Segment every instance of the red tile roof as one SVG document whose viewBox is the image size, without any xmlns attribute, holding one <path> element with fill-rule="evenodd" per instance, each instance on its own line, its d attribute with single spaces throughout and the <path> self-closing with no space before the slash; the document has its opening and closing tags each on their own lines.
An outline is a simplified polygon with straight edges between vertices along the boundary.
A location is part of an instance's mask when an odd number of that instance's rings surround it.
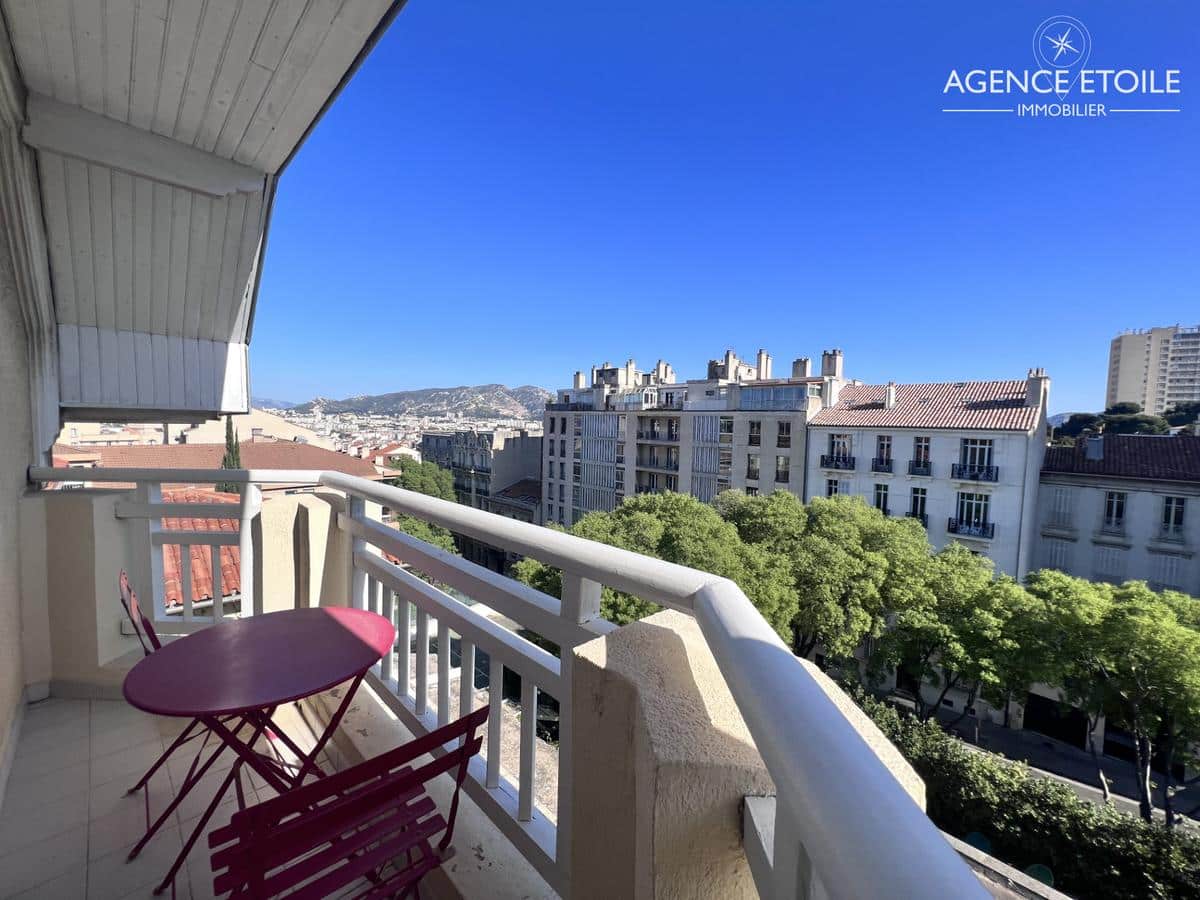
<svg viewBox="0 0 1200 900">
<path fill-rule="evenodd" d="M 214 599 L 211 559 L 212 550 L 218 550 L 221 566 L 221 597 L 240 592 L 240 549 L 236 546 L 215 547 L 190 545 L 191 594 L 193 602 Z M 167 545 L 163 546 L 164 562 L 165 605 L 169 607 L 182 606 L 181 545 Z M 192 487 L 162 491 L 162 501 L 168 503 L 239 503 L 239 495 Z M 164 530 L 229 532 L 237 534 L 239 528 L 238 519 L 164 518 L 162 522 Z"/>
<path fill-rule="evenodd" d="M 1026 380 L 896 385 L 896 403 L 890 408 L 884 408 L 887 385 L 851 385 L 843 388 L 835 405 L 816 414 L 810 421 L 810 425 L 855 428 L 899 428 L 1000 430 L 1028 432 L 1037 425 L 1039 408 L 1026 406 Z"/>
<path fill-rule="evenodd" d="M 1047 448 L 1042 470 L 1044 474 L 1062 473 L 1105 477 L 1200 482 L 1200 437 L 1183 434 L 1171 436 L 1106 434 L 1101 437 L 1102 459 L 1087 459 L 1087 438 L 1080 438 L 1074 446 Z"/>
</svg>

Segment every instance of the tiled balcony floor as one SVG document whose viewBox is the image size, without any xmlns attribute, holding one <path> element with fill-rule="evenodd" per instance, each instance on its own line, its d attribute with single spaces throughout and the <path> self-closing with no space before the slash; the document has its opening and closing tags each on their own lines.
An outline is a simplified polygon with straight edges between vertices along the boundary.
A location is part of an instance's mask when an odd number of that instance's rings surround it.
<svg viewBox="0 0 1200 900">
<path fill-rule="evenodd" d="M 126 897 L 150 897 L 234 761 L 233 753 L 226 751 L 136 859 L 126 863 L 127 854 L 146 828 L 146 794 L 125 795 L 187 722 L 147 715 L 119 701 L 50 699 L 27 707 L 0 817 L 0 898 L 69 898 L 73 900 L 115 900 Z M 213 897 L 207 834 L 200 836 L 175 880 L 175 898 Z M 150 782 L 149 805 L 152 816 L 160 815 L 182 782 L 199 742 L 191 742 L 180 748 Z M 311 734 L 293 707 L 279 710 L 275 720 L 300 744 L 311 746 Z M 225 824 L 237 807 L 235 791 L 230 789 L 210 822 L 209 829 Z M 274 794 L 254 776 L 243 778 L 247 805 Z"/>
</svg>

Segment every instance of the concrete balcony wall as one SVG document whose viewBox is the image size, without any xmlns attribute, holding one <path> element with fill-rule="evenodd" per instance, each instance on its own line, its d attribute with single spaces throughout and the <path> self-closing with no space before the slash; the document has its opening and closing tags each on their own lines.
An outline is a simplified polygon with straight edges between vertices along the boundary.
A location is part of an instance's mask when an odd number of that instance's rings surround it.
<svg viewBox="0 0 1200 900">
<path fill-rule="evenodd" d="M 773 784 L 695 619 L 667 610 L 576 648 L 574 675 L 574 780 L 571 799 L 576 811 L 571 848 L 572 898 L 753 898 L 758 896 L 742 844 L 742 798 L 775 793 Z M 878 730 L 828 678 L 806 662 L 831 699 L 919 805 L 924 806 L 924 783 Z"/>
</svg>

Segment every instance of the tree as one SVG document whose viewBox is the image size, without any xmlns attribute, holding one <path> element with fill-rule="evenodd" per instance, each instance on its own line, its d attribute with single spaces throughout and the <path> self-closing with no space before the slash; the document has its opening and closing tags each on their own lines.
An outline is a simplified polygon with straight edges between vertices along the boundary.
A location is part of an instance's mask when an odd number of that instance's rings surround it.
<svg viewBox="0 0 1200 900">
<path fill-rule="evenodd" d="M 569 532 L 577 536 L 699 569 L 734 580 L 780 636 L 789 637 L 796 606 L 796 592 L 788 576 L 789 565 L 766 548 L 747 544 L 741 539 L 735 526 L 723 520 L 713 507 L 685 494 L 666 493 L 641 495 L 629 498 L 612 512 L 592 512 L 576 523 Z M 655 612 L 659 608 L 651 602 L 605 587 L 601 599 L 601 615 L 618 624 L 625 624 Z M 528 558 L 516 564 L 514 575 L 524 582 L 554 596 L 561 596 L 561 572 Z"/>
<path fill-rule="evenodd" d="M 1119 402 L 1107 407 L 1104 411 L 1104 416 L 1121 415 L 1135 415 L 1142 412 L 1143 408 L 1139 403 L 1125 401 L 1127 402 Z"/>
<path fill-rule="evenodd" d="M 1178 427 L 1193 423 L 1200 419 L 1200 401 L 1178 402 L 1164 413 L 1164 417 L 1170 426 Z"/>
<path fill-rule="evenodd" d="M 221 469 L 236 470 L 242 468 L 240 457 L 240 447 L 236 432 L 233 426 L 231 415 L 226 415 L 225 450 L 221 463 Z M 235 482 L 220 482 L 215 486 L 218 491 L 233 493 L 240 493 L 241 485 Z"/>
<path fill-rule="evenodd" d="M 399 470 L 398 477 L 388 480 L 396 486 L 452 502 L 456 501 L 452 472 L 431 462 L 420 461 L 402 456 L 398 464 L 390 464 Z M 449 552 L 458 553 L 452 533 L 446 529 L 409 515 L 397 513 L 392 524 L 399 530 Z"/>
<path fill-rule="evenodd" d="M 1112 414 L 1106 413 L 1102 418 L 1105 433 L 1122 434 L 1165 434 L 1170 430 L 1167 422 L 1163 417 L 1141 414 Z"/>
<path fill-rule="evenodd" d="M 1098 429 L 1101 423 L 1102 418 L 1099 414 L 1089 413 L 1074 413 L 1056 430 L 1059 437 L 1077 437 L 1085 431 Z"/>
</svg>

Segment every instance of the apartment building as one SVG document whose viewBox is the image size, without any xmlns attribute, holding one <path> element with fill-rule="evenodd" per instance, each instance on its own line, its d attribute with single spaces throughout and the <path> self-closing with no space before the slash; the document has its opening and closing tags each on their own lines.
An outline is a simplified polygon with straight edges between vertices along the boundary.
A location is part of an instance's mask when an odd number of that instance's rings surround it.
<svg viewBox="0 0 1200 900">
<path fill-rule="evenodd" d="M 837 403 L 813 416 L 809 424 L 805 498 L 840 495 L 859 496 L 888 515 L 917 517 L 925 526 L 935 548 L 956 540 L 995 561 L 1001 571 L 1020 577 L 1037 564 L 1033 561 L 1038 481 L 1045 451 L 1046 411 L 1050 380 L 1043 369 L 1031 369 L 1025 380 L 920 384 L 853 385 L 843 389 Z"/>
<path fill-rule="evenodd" d="M 1038 516 L 1041 537 L 1039 567 L 1052 568 L 1095 581 L 1119 583 L 1129 580 L 1146 580 L 1153 588 L 1178 590 L 1200 597 L 1200 561 L 1195 557 L 1200 536 L 1200 437 L 1186 435 L 1164 436 L 1113 434 L 1081 437 L 1074 446 L 1048 448 L 1041 471 Z"/>
<path fill-rule="evenodd" d="M 421 436 L 420 449 L 420 456 L 422 461 L 431 462 L 443 468 L 449 469 L 453 466 L 455 432 L 447 431 L 437 431 L 435 432 L 423 432 Z"/>
<path fill-rule="evenodd" d="M 1125 332 L 1113 338 L 1110 348 L 1106 401 L 1107 407 L 1119 402 L 1137 402 L 1147 413 L 1159 415 L 1178 403 L 1200 401 L 1200 325 L 1189 327 L 1175 325 Z"/>
<path fill-rule="evenodd" d="M 588 512 L 613 510 L 629 493 L 685 492 L 707 502 L 726 489 L 739 489 L 751 494 L 788 490 L 803 495 L 806 421 L 816 412 L 834 403 L 846 382 L 841 350 L 824 351 L 819 374 L 812 374 L 809 358 L 795 359 L 789 377 L 774 378 L 772 357 L 760 349 L 752 365 L 731 351 L 707 364 L 706 378 L 678 383 L 673 367 L 661 360 L 648 373 L 638 370 L 633 359 L 618 367 L 608 363 L 592 368 L 590 380 L 577 371 L 572 389 L 563 389 L 547 406 L 544 422 L 543 497 L 546 521 L 568 526 Z"/>
<path fill-rule="evenodd" d="M 468 430 L 456 431 L 453 436 L 450 468 L 454 476 L 454 487 L 459 502 L 477 508 L 486 509 L 488 498 L 503 489 L 523 480 L 540 478 L 541 435 L 531 435 L 527 430 L 499 429 L 491 430 Z"/>
</svg>

